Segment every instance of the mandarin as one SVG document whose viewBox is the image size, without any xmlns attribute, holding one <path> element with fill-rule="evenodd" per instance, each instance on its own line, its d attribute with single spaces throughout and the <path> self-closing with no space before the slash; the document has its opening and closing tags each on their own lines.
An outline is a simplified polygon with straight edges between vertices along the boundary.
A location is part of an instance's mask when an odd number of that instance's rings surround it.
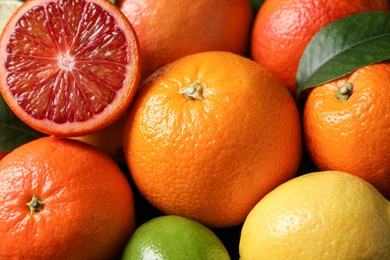
<svg viewBox="0 0 390 260">
<path fill-rule="evenodd" d="M 305 143 L 309 154 L 316 167 L 320 170 L 335 170 L 344 171 L 359 176 L 372 184 L 389 199 L 390 195 L 390 162 L 388 158 L 390 151 L 390 141 L 388 137 L 390 133 L 390 63 L 380 63 L 363 67 L 350 74 L 319 86 L 312 89 L 305 104 L 303 114 L 303 120 Z"/>
<path fill-rule="evenodd" d="M 143 79 L 162 66 L 181 57 L 198 52 L 218 50 L 223 51 L 228 51 L 243 55 L 249 55 L 250 32 L 253 19 L 253 11 L 249 0 L 196 0 L 198 1 L 184 0 L 179 1 L 165 0 L 156 1 L 150 0 L 117 0 L 116 3 L 132 24 L 137 34 L 140 44 L 142 59 L 142 67 Z"/>
<path fill-rule="evenodd" d="M 255 18 L 252 31 L 251 48 L 251 57 L 262 65 L 272 73 L 295 95 L 296 89 L 296 76 L 302 54 L 312 37 L 324 26 L 338 19 L 357 13 L 373 11 L 389 11 L 389 5 L 387 0 L 280 0 L 267 0 L 261 7 Z"/>
<path fill-rule="evenodd" d="M 210 227 L 227 227 L 241 224 L 252 207 L 268 192 L 295 175 L 300 164 L 302 145 L 299 111 L 292 95 L 278 80 L 256 62 L 242 56 L 228 52 L 213 51 L 189 55 L 173 62 L 156 71 L 143 84 L 131 108 L 125 125 L 124 148 L 125 156 L 132 178 L 143 196 L 153 205 L 164 213 L 184 216 L 198 221 Z"/>
<path fill-rule="evenodd" d="M 135 32 L 127 19 L 118 7 L 106 0 L 31 0 L 23 3 L 9 20 L 2 33 L 0 44 L 0 91 L 8 105 L 19 118 L 31 127 L 46 134 L 60 136 L 76 136 L 89 134 L 106 127 L 114 122 L 126 111 L 135 95 L 141 76 L 139 46 Z"/>
<path fill-rule="evenodd" d="M 134 204 L 132 190 L 125 176 L 114 161 L 109 157 L 92 146 L 75 140 L 52 137 L 43 137 L 20 146 L 5 156 L 0 162 L 0 259 L 34 259 L 38 260 L 53 259 L 59 260 L 64 259 L 81 260 L 94 259 L 118 259 L 135 227 Z"/>
</svg>

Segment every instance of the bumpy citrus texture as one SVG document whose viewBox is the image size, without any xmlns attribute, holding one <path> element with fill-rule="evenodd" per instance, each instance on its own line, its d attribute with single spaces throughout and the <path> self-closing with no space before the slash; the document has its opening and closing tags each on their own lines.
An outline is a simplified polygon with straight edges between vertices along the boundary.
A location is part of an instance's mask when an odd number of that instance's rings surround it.
<svg viewBox="0 0 390 260">
<path fill-rule="evenodd" d="M 132 177 L 140 191 L 152 204 L 165 213 L 186 216 L 209 226 L 222 227 L 237 225 L 243 222 L 247 214 L 260 198 L 278 185 L 294 176 L 300 163 L 301 153 L 301 134 L 299 113 L 293 98 L 286 88 L 256 62 L 238 55 L 227 52 L 205 52 L 187 56 L 171 63 L 155 73 L 145 81 L 131 109 L 125 125 L 124 149 L 126 158 Z"/>
<path fill-rule="evenodd" d="M 315 88 L 310 93 L 305 105 L 303 118 L 305 141 L 308 152 L 317 168 L 321 170 L 338 170 L 345 171 L 358 176 L 371 183 L 390 200 L 390 162 L 388 156 L 390 152 L 390 122 L 389 118 L 390 112 L 390 63 L 382 63 L 361 68 L 351 74 Z"/>
<path fill-rule="evenodd" d="M 390 204 L 372 185 L 358 177 L 347 173 L 333 171 L 335 172 L 320 172 L 310 173 L 293 179 L 283 184 L 265 196 L 254 208 L 250 213 L 243 226 L 240 241 L 240 256 L 242 260 L 257 259 L 390 259 Z"/>
<path fill-rule="evenodd" d="M 251 54 L 252 58 L 261 64 L 278 78 L 282 83 L 288 87 L 291 92 L 295 93 L 296 89 L 296 76 L 300 59 L 307 45 L 313 36 L 324 26 L 340 18 L 357 13 L 373 11 L 389 11 L 388 0 L 278 0 L 267 0 L 261 7 L 255 18 L 252 31 L 251 50 Z"/>
<path fill-rule="evenodd" d="M 135 33 L 127 19 L 115 5 L 105 0 L 32 0 L 26 2 L 17 10 L 4 29 L 0 44 L 0 91 L 9 106 L 17 116 L 30 126 L 44 133 L 61 136 L 74 136 L 87 134 L 103 128 L 117 120 L 129 106 L 135 94 L 140 78 L 140 70 L 139 47 Z"/>
<path fill-rule="evenodd" d="M 167 215 L 154 218 L 138 227 L 126 246 L 122 256 L 122 260 L 145 259 L 153 259 L 166 260 L 175 259 L 198 260 L 207 260 L 211 259 L 218 260 L 230 260 L 229 254 L 221 241 L 210 229 L 196 221 L 183 217 L 172 215 Z"/>
<path fill-rule="evenodd" d="M 196 0 L 198 1 L 184 0 L 179 1 L 165 0 L 156 1 L 150 0 L 117 0 L 116 3 L 132 24 L 137 34 L 140 44 L 142 56 L 142 68 L 143 78 L 149 75 L 157 69 L 170 62 L 187 55 L 199 52 L 215 50 L 228 51 L 244 55 L 249 54 L 250 33 L 253 16 L 253 12 L 249 1 L 245 0 Z"/>
<path fill-rule="evenodd" d="M 132 191 L 126 178 L 112 159 L 89 145 L 74 140 L 51 137 L 44 137 L 21 146 L 10 153 L 0 161 L 0 234 L 1 238 L 0 249 L 0 259 L 35 259 L 39 260 L 66 259 L 116 259 L 121 253 L 135 226 L 134 208 Z"/>
</svg>

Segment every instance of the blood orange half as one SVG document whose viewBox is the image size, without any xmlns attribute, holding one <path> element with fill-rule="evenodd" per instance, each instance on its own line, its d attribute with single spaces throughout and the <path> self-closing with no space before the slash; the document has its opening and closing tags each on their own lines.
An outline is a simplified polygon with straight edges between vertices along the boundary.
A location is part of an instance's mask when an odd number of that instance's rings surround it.
<svg viewBox="0 0 390 260">
<path fill-rule="evenodd" d="M 57 136 L 76 136 L 88 134 L 103 128 L 117 120 L 129 106 L 133 99 L 140 81 L 140 55 L 137 37 L 129 21 L 115 5 L 106 0 L 28 0 L 18 9 L 6 25 L 1 36 L 0 47 L 0 90 L 6 102 L 15 114 L 27 124 L 38 131 Z"/>
</svg>

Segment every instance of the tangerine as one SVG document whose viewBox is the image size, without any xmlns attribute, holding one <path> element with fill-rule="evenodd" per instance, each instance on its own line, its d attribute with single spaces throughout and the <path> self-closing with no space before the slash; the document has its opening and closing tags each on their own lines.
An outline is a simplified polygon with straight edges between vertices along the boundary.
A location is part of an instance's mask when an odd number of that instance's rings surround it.
<svg viewBox="0 0 390 260">
<path fill-rule="evenodd" d="M 156 1 L 150 0 L 117 0 L 116 3 L 132 24 L 137 34 L 139 40 L 142 57 L 142 67 L 143 79 L 159 68 L 177 59 L 187 55 L 205 51 L 228 51 L 243 55 L 249 55 L 250 34 L 253 18 L 253 11 L 249 0 L 215 0 L 211 1 L 207 0 L 196 0 L 198 1 L 184 0 L 179 1 L 165 0 Z"/>
<path fill-rule="evenodd" d="M 119 257 L 135 227 L 134 202 L 131 188 L 125 176 L 114 161 L 109 157 L 92 146 L 79 141 L 54 137 L 43 137 L 25 144 L 15 149 L 0 160 L 0 234 L 1 238 L 0 249 L 0 259 L 59 259 L 83 259 L 113 259 Z"/>
<path fill-rule="evenodd" d="M 323 27 L 338 19 L 361 12 L 378 11 L 389 11 L 389 5 L 387 0 L 322 0 L 267 0 L 262 5 L 254 20 L 252 32 L 251 47 L 251 57 L 262 65 L 272 73 L 295 95 L 296 89 L 296 76 L 300 60 L 305 49 L 312 37 Z"/>
<path fill-rule="evenodd" d="M 361 68 L 350 74 L 319 86 L 313 88 L 308 96 L 304 107 L 303 118 L 304 137 L 308 153 L 318 170 L 337 170 L 347 172 L 359 176 L 372 184 L 389 199 L 390 195 L 390 163 L 388 159 L 390 152 L 390 142 L 387 137 L 390 133 L 390 105 L 388 101 L 390 97 L 390 63 L 379 63 Z"/>
<path fill-rule="evenodd" d="M 126 159 L 132 178 L 143 196 L 153 205 L 164 213 L 184 216 L 198 221 L 210 227 L 227 227 L 241 224 L 250 210 L 264 195 L 277 186 L 295 175 L 300 164 L 302 145 L 299 111 L 292 95 L 278 80 L 256 62 L 242 56 L 228 52 L 213 51 L 189 55 L 173 62 L 156 71 L 143 84 L 130 110 L 125 123 L 124 150 Z"/>
</svg>

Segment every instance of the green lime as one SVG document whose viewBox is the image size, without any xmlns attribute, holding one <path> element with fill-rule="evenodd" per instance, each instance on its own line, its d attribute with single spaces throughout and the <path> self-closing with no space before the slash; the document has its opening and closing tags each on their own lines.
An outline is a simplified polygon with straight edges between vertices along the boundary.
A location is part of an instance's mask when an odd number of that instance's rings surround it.
<svg viewBox="0 0 390 260">
<path fill-rule="evenodd" d="M 14 0 L 0 0 L 0 34 L 8 21 L 10 18 L 20 5 L 24 4 L 23 3 L 22 1 Z"/>
<path fill-rule="evenodd" d="M 198 260 L 223 259 L 230 260 L 230 257 L 225 247 L 219 238 L 207 227 L 191 219 L 173 215 L 155 217 L 137 228 L 127 244 L 122 256 L 122 260 L 140 260 L 144 259 L 163 260 L 177 260 L 175 259 Z"/>
</svg>

